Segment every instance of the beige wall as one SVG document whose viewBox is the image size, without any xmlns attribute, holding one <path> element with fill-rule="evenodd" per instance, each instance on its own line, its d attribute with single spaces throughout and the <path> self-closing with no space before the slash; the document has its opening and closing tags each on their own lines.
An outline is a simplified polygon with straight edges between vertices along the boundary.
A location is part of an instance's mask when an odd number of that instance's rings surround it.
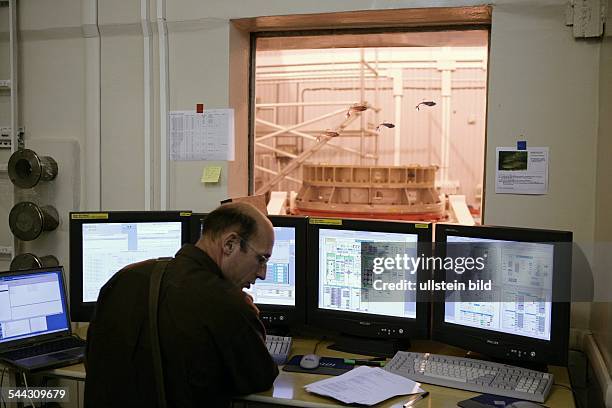
<svg viewBox="0 0 612 408">
<path fill-rule="evenodd" d="M 143 123 L 144 119 L 143 106 L 143 54 L 142 35 L 133 32 L 104 34 L 101 30 L 101 122 L 101 208 L 108 210 L 138 210 L 143 208 L 144 196 L 144 156 Z"/>
<path fill-rule="evenodd" d="M 612 221 L 612 163 L 609 156 L 612 151 L 612 102 L 612 30 L 608 30 L 607 36 L 603 40 L 601 47 L 599 101 L 599 121 L 597 155 L 597 175 L 595 241 L 595 259 L 594 266 L 602 284 L 602 290 L 609 294 L 612 284 L 612 279 L 610 275 L 612 271 Z M 591 324 L 598 344 L 607 363 L 610 372 L 612 375 L 612 303 L 594 303 L 592 309 Z M 612 21 L 612 10 L 609 9 L 608 21 Z"/>
<path fill-rule="evenodd" d="M 572 30 L 564 24 L 565 0 L 493 0 L 488 106 L 485 217 L 486 223 L 569 229 L 579 242 L 592 242 L 595 232 L 596 171 L 609 174 L 609 168 L 596 168 L 599 101 L 599 44 L 595 41 L 577 41 L 572 36 Z M 367 0 L 306 1 L 166 0 L 169 41 L 169 110 L 191 109 L 200 101 L 208 107 L 226 107 L 231 102 L 230 88 L 244 92 L 245 84 L 230 83 L 230 52 L 237 52 L 229 43 L 246 43 L 243 34 L 236 33 L 228 19 L 257 16 L 387 8 L 472 5 L 483 2 L 456 0 L 423 1 Z M 143 54 L 139 12 L 141 3 L 136 0 L 98 1 L 101 54 L 101 179 L 102 205 L 107 209 L 144 209 L 143 98 Z M 81 0 L 46 1 L 25 0 L 20 2 L 22 77 L 22 116 L 28 138 L 62 137 L 79 140 L 82 156 L 85 137 L 84 106 L 87 89 L 85 85 L 85 43 L 81 33 Z M 494 191 L 494 147 L 514 145 L 520 134 L 525 135 L 529 146 L 550 146 L 550 192 L 543 196 L 496 195 Z M 216 206 L 219 200 L 226 197 L 229 184 L 234 191 L 245 185 L 246 155 L 242 154 L 231 167 L 243 170 L 228 175 L 228 168 L 224 162 L 220 185 L 204 187 L 199 181 L 204 162 L 172 162 L 170 166 L 170 207 L 206 211 Z M 574 308 L 573 327 L 588 327 L 590 314 L 587 306 Z M 247 137 L 243 124 L 236 137 L 240 151 L 245 152 Z M 96 183 L 85 170 L 81 170 L 83 183 Z M 603 187 L 598 192 L 601 203 Z"/>
</svg>

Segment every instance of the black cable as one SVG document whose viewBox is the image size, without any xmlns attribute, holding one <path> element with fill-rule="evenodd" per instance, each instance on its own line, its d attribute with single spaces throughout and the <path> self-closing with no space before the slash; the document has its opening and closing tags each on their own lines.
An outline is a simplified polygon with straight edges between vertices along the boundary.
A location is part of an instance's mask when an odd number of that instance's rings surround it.
<svg viewBox="0 0 612 408">
<path fill-rule="evenodd" d="M 4 375 L 6 370 L 5 366 L 2 370 L 2 372 L 0 378 L 0 388 L 2 388 Z M 7 408 L 6 402 L 4 399 L 4 395 L 3 397 L 2 393 L 0 389 L 0 398 L 4 406 L 4 408 Z"/>
<path fill-rule="evenodd" d="M 22 376 L 25 386 L 26 393 L 31 404 L 32 408 L 36 408 L 35 404 L 29 396 L 29 388 L 25 372 L 22 372 Z"/>
<path fill-rule="evenodd" d="M 555 386 L 557 386 L 568 389 L 568 390 L 573 391 L 571 387 L 561 384 L 557 383 L 552 384 Z"/>
<path fill-rule="evenodd" d="M 319 346 L 323 341 L 327 340 L 327 336 L 323 336 L 316 344 L 314 348 L 313 354 L 316 354 Z"/>
<path fill-rule="evenodd" d="M 47 388 L 48 384 L 48 377 L 44 376 L 42 382 L 42 387 Z M 47 408 L 48 406 L 48 400 L 47 402 L 48 397 L 45 397 L 44 401 L 42 401 L 42 403 L 41 408 Z"/>
</svg>

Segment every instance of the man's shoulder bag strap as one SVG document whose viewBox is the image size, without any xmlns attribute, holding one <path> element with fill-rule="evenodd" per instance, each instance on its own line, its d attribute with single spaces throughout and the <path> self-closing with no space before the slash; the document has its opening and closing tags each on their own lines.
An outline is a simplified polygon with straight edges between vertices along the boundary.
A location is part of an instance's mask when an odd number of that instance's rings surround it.
<svg viewBox="0 0 612 408">
<path fill-rule="evenodd" d="M 156 262 L 150 278 L 149 297 L 149 307 L 150 337 L 152 353 L 152 358 L 157 394 L 158 404 L 158 408 L 167 408 L 166 402 L 162 363 L 159 339 L 158 322 L 158 305 L 161 282 L 167 266 L 169 262 L 172 258 L 159 258 Z"/>
</svg>

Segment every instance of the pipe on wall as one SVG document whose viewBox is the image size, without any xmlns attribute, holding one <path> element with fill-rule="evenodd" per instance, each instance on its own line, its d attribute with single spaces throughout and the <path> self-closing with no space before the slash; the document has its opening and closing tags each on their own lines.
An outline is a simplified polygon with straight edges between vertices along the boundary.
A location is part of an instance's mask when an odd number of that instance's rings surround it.
<svg viewBox="0 0 612 408">
<path fill-rule="evenodd" d="M 146 211 L 153 209 L 153 198 L 154 190 L 153 186 L 152 169 L 152 121 L 154 116 L 152 99 L 153 91 L 153 71 L 152 69 L 153 55 L 152 32 L 150 24 L 150 9 L 148 0 L 141 0 L 141 25 L 143 37 L 143 53 L 144 57 L 143 64 L 143 69 L 144 85 L 143 89 L 144 125 L 144 192 L 144 208 Z"/>
<path fill-rule="evenodd" d="M 101 120 L 100 116 L 101 106 L 101 78 L 100 67 L 101 63 L 100 50 L 100 38 L 98 24 L 98 0 L 81 0 L 81 26 L 82 34 L 85 40 L 85 161 L 83 182 L 84 198 L 81 209 L 90 210 L 100 210 L 101 206 Z"/>
<path fill-rule="evenodd" d="M 168 123 L 167 121 L 169 108 L 168 83 L 168 43 L 166 19 L 166 5 L 165 0 L 156 0 L 157 18 L 156 17 L 158 37 L 159 61 L 159 114 L 160 136 L 160 210 L 166 210 L 168 207 Z"/>
<path fill-rule="evenodd" d="M 11 81 L 10 88 L 10 104 L 11 110 L 10 117 L 11 155 L 18 149 L 19 120 L 20 122 L 19 107 L 19 68 L 18 64 L 19 60 L 18 55 L 18 31 L 17 0 L 9 0 L 9 41 L 10 77 Z M 13 237 L 13 245 L 3 249 L 9 250 L 12 257 L 21 252 L 20 250 L 21 242 L 17 237 Z M 15 203 L 16 194 L 15 196 L 16 187 L 14 185 L 12 189 L 12 194 L 8 202 L 11 208 Z"/>
</svg>

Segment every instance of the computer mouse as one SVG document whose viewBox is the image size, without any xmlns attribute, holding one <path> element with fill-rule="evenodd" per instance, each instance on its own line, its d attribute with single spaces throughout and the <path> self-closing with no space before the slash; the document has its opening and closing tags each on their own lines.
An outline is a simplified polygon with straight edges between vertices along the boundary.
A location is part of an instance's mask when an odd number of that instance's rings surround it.
<svg viewBox="0 0 612 408">
<path fill-rule="evenodd" d="M 505 408 L 542 408 L 543 406 L 537 403 L 528 401 L 517 401 L 515 402 L 505 406 Z"/>
<path fill-rule="evenodd" d="M 308 369 L 314 369 L 318 367 L 319 365 L 320 358 L 318 355 L 314 354 L 305 354 L 301 359 L 299 364 L 301 368 Z"/>
</svg>

